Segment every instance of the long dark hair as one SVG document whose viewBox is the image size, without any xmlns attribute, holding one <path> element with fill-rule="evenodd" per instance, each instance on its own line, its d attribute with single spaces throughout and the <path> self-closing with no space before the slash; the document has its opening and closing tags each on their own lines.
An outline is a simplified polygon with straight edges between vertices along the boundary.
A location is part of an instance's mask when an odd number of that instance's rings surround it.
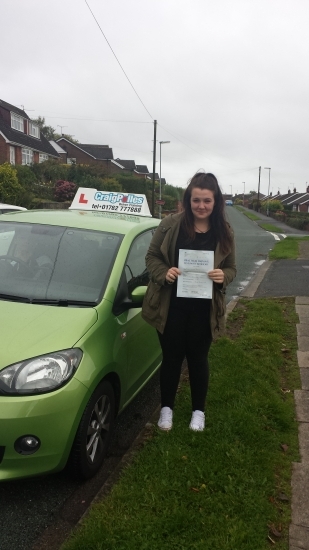
<svg viewBox="0 0 309 550">
<path fill-rule="evenodd" d="M 225 205 L 222 193 L 216 177 L 211 173 L 198 172 L 193 176 L 184 192 L 183 199 L 183 203 L 184 215 L 182 223 L 184 229 L 188 236 L 190 241 L 194 241 L 195 237 L 194 218 L 191 207 L 191 196 L 193 188 L 207 189 L 213 192 L 215 202 L 213 211 L 209 218 L 210 225 L 215 234 L 216 242 L 220 244 L 221 249 L 223 253 L 227 253 L 231 250 L 232 240 L 231 232 L 225 216 Z"/>
</svg>

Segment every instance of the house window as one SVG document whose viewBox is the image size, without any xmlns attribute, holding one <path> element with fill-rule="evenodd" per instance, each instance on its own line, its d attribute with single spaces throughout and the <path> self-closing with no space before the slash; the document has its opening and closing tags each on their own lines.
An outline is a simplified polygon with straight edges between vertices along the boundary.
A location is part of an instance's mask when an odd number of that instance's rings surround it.
<svg viewBox="0 0 309 550">
<path fill-rule="evenodd" d="M 13 165 L 15 165 L 15 147 L 11 146 L 10 147 L 10 163 Z"/>
<path fill-rule="evenodd" d="M 67 164 L 76 164 L 76 158 L 67 158 Z"/>
<path fill-rule="evenodd" d="M 40 130 L 38 126 L 31 122 L 29 122 L 29 135 L 30 135 L 36 138 L 40 139 Z"/>
<path fill-rule="evenodd" d="M 40 153 L 39 154 L 39 163 L 41 163 L 48 160 L 49 156 L 48 158 L 48 154 Z"/>
<path fill-rule="evenodd" d="M 33 150 L 24 148 L 22 150 L 22 165 L 27 165 L 32 163 L 33 161 Z"/>
<path fill-rule="evenodd" d="M 24 132 L 24 121 L 22 117 L 15 114 L 16 113 L 11 113 L 11 127 L 19 131 Z"/>
<path fill-rule="evenodd" d="M 297 211 L 297 205 L 294 204 L 292 208 L 293 213 L 294 212 Z"/>
</svg>

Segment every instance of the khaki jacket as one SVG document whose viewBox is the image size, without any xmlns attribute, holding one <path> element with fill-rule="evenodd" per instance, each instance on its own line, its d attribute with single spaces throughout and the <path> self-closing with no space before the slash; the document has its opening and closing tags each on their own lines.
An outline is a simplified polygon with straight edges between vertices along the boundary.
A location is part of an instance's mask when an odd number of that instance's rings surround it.
<svg viewBox="0 0 309 550">
<path fill-rule="evenodd" d="M 163 219 L 156 231 L 151 242 L 146 258 L 146 265 L 150 275 L 150 280 L 143 303 L 142 314 L 143 319 L 163 334 L 168 314 L 172 289 L 172 285 L 166 284 L 165 278 L 167 270 L 175 265 L 175 248 L 181 221 L 183 214 L 172 214 Z M 217 245 L 214 255 L 214 269 L 219 268 L 223 270 L 224 274 L 224 281 L 223 285 L 213 285 L 214 289 L 210 314 L 210 323 L 213 340 L 224 333 L 226 308 L 225 301 L 225 293 L 227 285 L 233 280 L 236 274 L 235 255 L 235 247 L 233 238 L 233 245 L 231 251 L 225 255 L 221 252 L 220 245 Z"/>
</svg>

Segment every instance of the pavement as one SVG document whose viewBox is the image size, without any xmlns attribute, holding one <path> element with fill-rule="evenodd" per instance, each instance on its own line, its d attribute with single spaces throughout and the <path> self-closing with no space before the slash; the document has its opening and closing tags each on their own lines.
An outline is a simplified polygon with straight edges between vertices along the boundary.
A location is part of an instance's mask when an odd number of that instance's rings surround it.
<svg viewBox="0 0 309 550">
<path fill-rule="evenodd" d="M 259 225 L 266 223 L 268 223 L 279 228 L 281 230 L 281 233 L 287 236 L 304 236 L 309 235 L 309 231 L 305 231 L 294 228 L 289 226 L 282 222 L 275 219 L 270 216 L 265 215 L 259 212 L 256 212 L 250 209 L 240 206 L 244 210 L 255 214 L 261 219 L 254 221 Z"/>
<path fill-rule="evenodd" d="M 292 490 L 291 509 L 292 516 L 289 531 L 289 550 L 309 550 L 309 241 L 301 242 L 300 257 L 296 260 L 287 260 L 265 261 L 251 283 L 242 292 L 240 296 L 250 298 L 287 296 L 295 298 L 295 308 L 300 322 L 296 325 L 298 349 L 297 353 L 298 365 L 300 370 L 301 388 L 294 391 L 295 409 L 295 418 L 298 423 L 300 462 L 292 463 L 292 473 L 291 486 Z M 265 223 L 265 219 L 282 230 L 282 235 L 304 236 L 309 234 L 308 232 L 297 230 L 259 213 L 260 221 L 255 223 Z M 233 309 L 232 304 L 228 304 L 228 309 Z"/>
</svg>

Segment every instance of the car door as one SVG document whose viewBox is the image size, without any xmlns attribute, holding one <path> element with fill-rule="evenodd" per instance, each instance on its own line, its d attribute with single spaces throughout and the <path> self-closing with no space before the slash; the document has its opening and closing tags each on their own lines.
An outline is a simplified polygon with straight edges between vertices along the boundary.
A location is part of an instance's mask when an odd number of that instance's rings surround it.
<svg viewBox="0 0 309 550">
<path fill-rule="evenodd" d="M 127 359 L 127 379 L 124 402 L 128 401 L 139 389 L 151 375 L 159 364 L 161 360 L 161 350 L 156 330 L 145 322 L 141 316 L 141 308 L 132 307 L 118 316 L 118 320 L 121 324 L 123 337 L 126 341 Z M 128 299 L 135 287 L 147 285 L 149 281 L 149 276 L 146 268 L 145 259 L 153 233 L 152 229 L 143 233 L 136 238 L 133 242 L 126 260 L 123 277 L 127 286 Z"/>
</svg>

